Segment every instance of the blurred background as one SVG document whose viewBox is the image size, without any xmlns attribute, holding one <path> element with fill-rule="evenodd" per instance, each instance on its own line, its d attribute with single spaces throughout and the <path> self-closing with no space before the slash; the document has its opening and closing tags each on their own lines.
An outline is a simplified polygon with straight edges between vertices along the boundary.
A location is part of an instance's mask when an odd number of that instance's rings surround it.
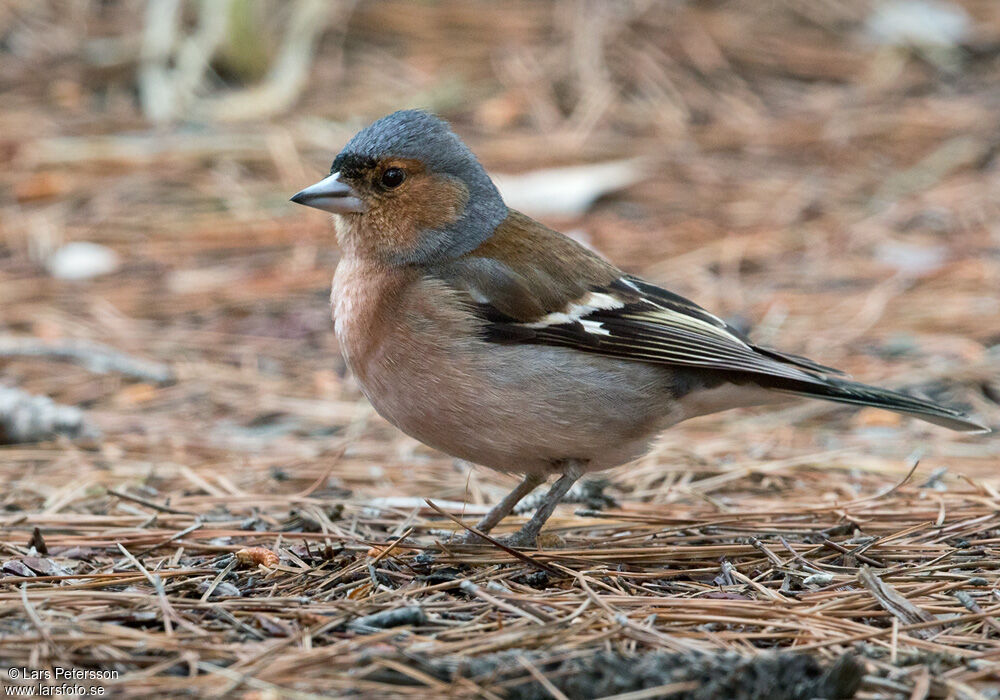
<svg viewBox="0 0 1000 700">
<path fill-rule="evenodd" d="M 769 343 L 848 370 L 861 379 L 917 389 L 966 406 L 996 425 L 1000 390 L 1000 5 L 993 0 L 557 1 L 550 2 L 182 0 L 6 1 L 0 6 L 0 356 L 8 443 L 59 435 L 97 439 L 7 450 L 0 501 L 13 509 L 88 508 L 105 496 L 101 488 L 124 481 L 140 488 L 201 488 L 217 494 L 298 490 L 327 474 L 330 484 L 365 493 L 432 493 L 481 505 L 506 490 L 509 478 L 465 468 L 401 435 L 372 413 L 345 370 L 333 334 L 327 295 L 338 254 L 328 217 L 287 202 L 291 194 L 325 174 L 335 153 L 358 128 L 397 108 L 422 107 L 447 117 L 499 180 L 509 201 L 622 265 L 701 303 Z M 862 465 L 888 469 L 921 446 L 954 467 L 996 475 L 997 442 L 960 437 L 887 414 L 806 403 L 786 410 L 708 417 L 677 428 L 634 470 L 614 472 L 614 482 L 640 499 L 676 499 L 664 483 L 721 467 L 820 454 L 818 463 Z"/>
</svg>

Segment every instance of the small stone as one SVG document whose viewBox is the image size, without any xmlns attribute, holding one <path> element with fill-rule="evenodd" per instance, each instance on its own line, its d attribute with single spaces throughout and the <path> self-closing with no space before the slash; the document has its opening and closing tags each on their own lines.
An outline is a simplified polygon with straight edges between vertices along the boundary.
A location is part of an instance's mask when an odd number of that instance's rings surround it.
<svg viewBox="0 0 1000 700">
<path fill-rule="evenodd" d="M 116 252 L 104 246 L 89 242 L 71 242 L 59 248 L 50 255 L 46 262 L 46 267 L 51 275 L 58 279 L 81 281 L 112 273 L 118 269 L 120 262 L 119 257 Z"/>
<path fill-rule="evenodd" d="M 826 573 L 819 573 L 808 576 L 801 582 L 805 585 L 827 585 L 833 581 L 833 575 Z"/>
<path fill-rule="evenodd" d="M 971 29 L 971 21 L 967 12 L 956 3 L 937 0 L 892 0 L 878 4 L 866 22 L 866 29 L 875 40 L 882 44 L 896 46 L 931 46 L 954 47 L 967 38 Z"/>
</svg>

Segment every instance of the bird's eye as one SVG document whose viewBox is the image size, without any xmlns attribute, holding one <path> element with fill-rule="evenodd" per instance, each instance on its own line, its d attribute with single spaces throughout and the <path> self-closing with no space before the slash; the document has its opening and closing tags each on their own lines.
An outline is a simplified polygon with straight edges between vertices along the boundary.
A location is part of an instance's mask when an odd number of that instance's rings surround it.
<svg viewBox="0 0 1000 700">
<path fill-rule="evenodd" d="M 405 178 L 405 173 L 401 168 L 395 167 L 391 167 L 384 171 L 381 177 L 381 184 L 387 188 L 395 188 L 402 184 Z"/>
</svg>

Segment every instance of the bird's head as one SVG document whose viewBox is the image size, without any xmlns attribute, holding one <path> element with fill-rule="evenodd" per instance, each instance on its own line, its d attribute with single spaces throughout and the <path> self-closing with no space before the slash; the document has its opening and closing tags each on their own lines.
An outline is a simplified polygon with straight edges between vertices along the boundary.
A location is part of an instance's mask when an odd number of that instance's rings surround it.
<svg viewBox="0 0 1000 700">
<path fill-rule="evenodd" d="M 295 194 L 290 201 L 335 213 L 341 242 L 399 264 L 433 262 L 452 258 L 472 250 L 489 237 L 509 213 L 503 199 L 476 157 L 443 120 L 424 111 L 406 110 L 388 115 L 357 133 L 334 159 L 329 177 Z"/>
</svg>

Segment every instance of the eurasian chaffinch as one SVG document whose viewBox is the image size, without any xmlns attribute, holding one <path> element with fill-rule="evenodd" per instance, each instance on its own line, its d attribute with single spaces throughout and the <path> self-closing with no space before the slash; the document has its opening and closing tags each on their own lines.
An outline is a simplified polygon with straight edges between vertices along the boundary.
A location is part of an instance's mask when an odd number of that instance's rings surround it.
<svg viewBox="0 0 1000 700">
<path fill-rule="evenodd" d="M 736 407 L 765 404 L 788 394 L 888 409 L 960 431 L 987 430 L 958 411 L 920 398 L 839 378 L 840 372 L 798 356 L 763 347 L 691 301 L 622 271 L 572 240 L 507 206 L 475 156 L 443 120 L 422 111 L 397 111 L 357 133 L 333 161 L 330 176 L 292 196 L 292 201 L 333 213 L 342 257 L 334 275 L 332 297 L 336 333 L 345 359 L 365 395 L 380 414 L 409 435 L 448 454 L 499 470 L 524 474 L 524 480 L 477 524 L 487 533 L 526 495 L 553 473 L 560 476 L 530 521 L 508 542 L 529 547 L 561 498 L 583 473 L 622 464 L 642 454 L 656 434 L 683 419 Z"/>
</svg>

